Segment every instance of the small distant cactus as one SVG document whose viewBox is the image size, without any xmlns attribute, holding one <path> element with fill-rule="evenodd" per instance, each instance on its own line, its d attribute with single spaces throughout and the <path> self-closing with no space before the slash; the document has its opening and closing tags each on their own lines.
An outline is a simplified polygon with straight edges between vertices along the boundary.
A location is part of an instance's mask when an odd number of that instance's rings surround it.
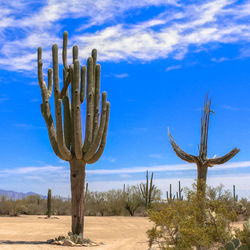
<svg viewBox="0 0 250 250">
<path fill-rule="evenodd" d="M 51 216 L 51 196 L 52 198 L 51 192 L 52 194 L 51 189 L 48 189 L 47 202 L 47 215 L 49 219 Z"/>
<path fill-rule="evenodd" d="M 153 183 L 153 171 L 151 175 L 150 183 L 149 184 L 148 171 L 146 171 L 146 182 L 145 184 L 143 183 L 140 184 L 139 187 L 141 195 L 144 201 L 144 203 L 147 209 L 149 208 L 153 200 L 155 199 L 157 192 L 156 186 Z"/>
<path fill-rule="evenodd" d="M 181 184 L 179 180 L 178 185 L 178 192 L 177 199 L 182 200 L 183 200 L 183 195 L 182 194 L 183 188 L 181 188 Z"/>
<path fill-rule="evenodd" d="M 182 194 L 183 188 L 181 188 L 181 184 L 179 180 L 178 185 L 178 192 L 176 192 L 176 195 L 173 195 L 172 192 L 172 184 L 169 185 L 169 191 L 166 192 L 166 196 L 168 201 L 171 200 L 175 200 L 175 199 L 179 200 L 183 200 L 183 196 Z"/>
<path fill-rule="evenodd" d="M 169 191 L 166 192 L 167 200 L 169 200 L 167 201 L 172 200 L 173 196 L 172 195 L 172 184 L 170 184 L 169 187 Z"/>
<path fill-rule="evenodd" d="M 238 195 L 236 195 L 235 186 L 234 184 L 233 187 L 233 193 L 234 207 L 237 201 L 238 203 Z"/>
</svg>

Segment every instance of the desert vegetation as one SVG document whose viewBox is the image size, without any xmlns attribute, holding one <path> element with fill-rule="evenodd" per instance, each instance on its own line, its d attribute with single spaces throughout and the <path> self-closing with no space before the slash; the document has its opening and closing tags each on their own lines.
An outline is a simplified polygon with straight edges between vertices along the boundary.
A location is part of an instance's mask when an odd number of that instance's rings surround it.
<svg viewBox="0 0 250 250">
<path fill-rule="evenodd" d="M 215 157 L 210 160 L 207 156 L 207 151 L 208 133 L 210 114 L 214 112 L 210 109 L 211 101 L 206 95 L 204 106 L 201 118 L 201 133 L 199 149 L 199 155 L 195 156 L 184 152 L 176 143 L 169 132 L 170 143 L 177 156 L 187 162 L 197 164 L 197 181 L 194 185 L 192 190 L 186 190 L 186 199 L 182 199 L 180 182 L 179 185 L 179 192 L 176 193 L 176 198 L 171 193 L 171 185 L 168 193 L 167 191 L 167 203 L 161 202 L 155 203 L 153 207 L 149 211 L 149 217 L 156 225 L 148 231 L 149 243 L 150 248 L 156 243 L 160 249 L 190 249 L 194 248 L 198 250 L 213 249 L 250 249 L 250 237 L 249 226 L 244 226 L 243 231 L 238 231 L 235 233 L 231 227 L 231 222 L 239 219 L 240 214 L 242 220 L 246 220 L 249 216 L 247 209 L 249 202 L 243 198 L 242 202 L 247 206 L 243 207 L 242 203 L 238 203 L 238 197 L 235 191 L 235 185 L 233 185 L 233 195 L 227 192 L 222 192 L 222 186 L 215 188 L 207 187 L 207 172 L 209 167 L 227 162 L 237 154 L 240 150 L 235 148 L 225 155 L 221 157 Z"/>
<path fill-rule="evenodd" d="M 215 188 L 210 187 L 206 187 L 206 194 L 205 198 L 203 190 L 197 192 L 197 185 L 195 182 L 192 189 L 185 188 L 185 199 L 168 199 L 168 202 L 161 201 L 154 203 L 153 207 L 149 211 L 149 219 L 155 223 L 155 225 L 152 229 L 148 231 L 149 243 L 149 247 L 156 245 L 161 249 L 192 249 L 193 246 L 197 249 L 223 249 L 224 246 L 232 244 L 230 240 L 239 239 L 242 235 L 241 245 L 243 246 L 249 244 L 249 234 L 245 233 L 250 229 L 245 225 L 243 231 L 238 230 L 235 235 L 231 222 L 240 220 L 246 221 L 249 217 L 250 202 L 245 199 L 236 202 L 233 195 L 228 190 L 223 190 L 223 186 L 221 185 Z M 241 248 L 245 249 L 249 248 Z"/>
</svg>

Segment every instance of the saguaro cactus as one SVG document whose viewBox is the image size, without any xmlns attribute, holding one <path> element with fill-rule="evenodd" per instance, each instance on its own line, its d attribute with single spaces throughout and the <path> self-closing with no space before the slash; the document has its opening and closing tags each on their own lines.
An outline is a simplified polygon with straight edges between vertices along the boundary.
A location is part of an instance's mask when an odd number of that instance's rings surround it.
<svg viewBox="0 0 250 250">
<path fill-rule="evenodd" d="M 154 200 L 157 193 L 156 187 L 153 183 L 153 172 L 152 172 L 150 180 L 150 182 L 149 184 L 148 171 L 146 171 L 146 183 L 141 183 L 139 186 L 141 195 L 144 201 L 144 203 L 147 209 L 148 209 L 152 202 Z"/>
<path fill-rule="evenodd" d="M 52 194 L 51 189 L 48 189 L 47 200 L 47 215 L 49 219 L 51 216 L 51 202 Z"/>
<path fill-rule="evenodd" d="M 215 165 L 222 164 L 228 161 L 236 155 L 240 150 L 236 148 L 235 148 L 225 155 L 221 157 L 211 159 L 207 158 L 207 150 L 208 132 L 210 113 L 212 112 L 210 108 L 211 103 L 211 99 L 208 99 L 208 96 L 206 96 L 204 104 L 204 108 L 203 113 L 201 119 L 201 136 L 199 150 L 199 155 L 197 156 L 192 155 L 185 152 L 177 145 L 170 133 L 169 134 L 170 142 L 174 151 L 178 157 L 182 158 L 181 159 L 190 163 L 195 163 L 197 166 L 197 191 L 204 191 L 205 186 L 207 177 L 207 171 L 208 167 L 212 167 Z"/>
<path fill-rule="evenodd" d="M 78 58 L 78 47 L 73 45 L 73 63 L 68 66 L 67 59 L 67 49 L 68 33 L 64 31 L 63 38 L 63 49 L 62 53 L 63 63 L 63 87 L 60 92 L 59 84 L 58 47 L 55 43 L 52 48 L 53 66 L 53 70 L 48 68 L 48 88 L 44 81 L 43 74 L 42 48 L 38 47 L 38 79 L 41 90 L 43 103 L 41 105 L 41 111 L 47 126 L 50 141 L 54 152 L 61 160 L 69 161 L 70 165 L 72 206 L 72 232 L 83 237 L 84 217 L 84 195 L 85 173 L 85 165 L 95 163 L 103 153 L 106 142 L 110 105 L 107 101 L 107 96 L 106 92 L 102 92 L 102 98 L 101 117 L 99 113 L 100 99 L 100 73 L 101 69 L 100 65 L 96 64 L 97 58 L 97 53 L 96 49 L 92 49 L 92 56 L 87 59 L 87 69 L 83 65 L 80 69 L 80 64 Z M 81 105 L 84 101 L 85 97 L 85 83 L 87 79 L 87 86 L 86 91 L 87 95 L 85 133 L 84 143 L 82 137 L 81 112 Z M 52 91 L 53 84 L 55 106 L 55 110 L 56 128 L 55 128 L 51 112 L 49 101 Z M 69 86 L 71 82 L 71 99 L 69 96 Z M 63 105 L 63 120 L 62 117 L 62 103 Z"/>
<path fill-rule="evenodd" d="M 235 185 L 233 185 L 233 195 L 234 207 L 237 201 L 238 203 L 238 195 L 236 195 L 236 192 Z"/>
</svg>

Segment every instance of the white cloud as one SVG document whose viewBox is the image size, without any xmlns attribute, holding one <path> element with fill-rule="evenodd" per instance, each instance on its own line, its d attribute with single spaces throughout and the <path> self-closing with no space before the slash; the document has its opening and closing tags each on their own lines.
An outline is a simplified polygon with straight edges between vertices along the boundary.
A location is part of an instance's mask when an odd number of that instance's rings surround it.
<svg viewBox="0 0 250 250">
<path fill-rule="evenodd" d="M 36 173 L 36 174 L 44 172 L 48 173 L 49 172 L 57 172 L 61 171 L 65 169 L 65 167 L 59 166 L 48 166 L 36 167 L 30 166 L 32 167 L 23 167 L 11 169 L 6 169 L 0 170 L 0 173 L 3 174 L 17 174 L 15 175 L 21 174 L 25 174 Z"/>
<path fill-rule="evenodd" d="M 198 4 L 183 3 L 176 1 L 155 0 L 129 1 L 122 0 L 118 1 L 106 0 L 100 2 L 74 0 L 74 1 L 67 0 L 61 2 L 57 0 L 50 0 L 39 8 L 32 9 L 29 2 L 21 1 L 17 8 L 7 2 L 1 13 L 2 18 L 0 22 L 0 67 L 8 70 L 33 71 L 36 67 L 36 48 L 41 45 L 44 47 L 44 53 L 45 63 L 49 64 L 51 60 L 51 47 L 53 43 L 62 44 L 62 38 L 57 36 L 62 32 L 65 18 L 77 19 L 86 17 L 85 27 L 97 26 L 92 33 L 80 32 L 81 28 L 77 27 L 77 33 L 72 32 L 69 43 L 78 42 L 80 49 L 80 56 L 85 59 L 94 47 L 99 50 L 99 60 L 104 61 L 137 60 L 148 61 L 160 58 L 172 57 L 176 59 L 182 59 L 189 50 L 189 45 L 195 45 L 201 50 L 203 46 L 213 42 L 226 43 L 249 42 L 250 28 L 246 21 L 250 14 L 249 0 L 241 4 L 237 4 L 236 0 L 222 0 L 204 1 Z M 168 8 L 157 16 L 153 16 L 144 21 L 131 24 L 121 22 L 120 17 L 125 16 L 128 10 L 138 10 L 152 6 L 158 7 L 172 5 L 173 9 Z M 3 31 L 8 28 L 12 28 L 16 33 L 21 32 L 22 37 L 8 38 Z M 14 15 L 25 10 L 27 14 L 20 17 Z M 105 27 L 100 26 L 106 23 Z"/>
</svg>

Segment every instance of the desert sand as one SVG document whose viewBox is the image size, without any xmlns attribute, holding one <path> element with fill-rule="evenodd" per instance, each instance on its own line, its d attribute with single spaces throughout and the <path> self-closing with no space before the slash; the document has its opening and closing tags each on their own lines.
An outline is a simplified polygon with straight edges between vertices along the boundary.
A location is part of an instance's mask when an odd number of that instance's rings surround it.
<svg viewBox="0 0 250 250">
<path fill-rule="evenodd" d="M 59 219 L 49 219 L 39 218 L 39 216 L 21 216 L 17 217 L 0 217 L 0 250 L 44 250 L 61 249 L 65 250 L 74 249 L 87 249 L 86 247 L 77 247 L 73 248 L 71 247 L 51 245 L 45 242 L 49 239 L 54 238 L 60 235 L 67 235 L 71 227 L 71 220 L 70 216 L 58 216 Z M 88 249 L 102 250 L 147 250 L 147 238 L 146 231 L 152 227 L 153 223 L 149 221 L 147 217 L 121 217 L 117 216 L 115 217 L 85 217 L 85 237 L 97 242 L 103 242 L 104 244 L 97 247 L 91 247 Z"/>
</svg>

